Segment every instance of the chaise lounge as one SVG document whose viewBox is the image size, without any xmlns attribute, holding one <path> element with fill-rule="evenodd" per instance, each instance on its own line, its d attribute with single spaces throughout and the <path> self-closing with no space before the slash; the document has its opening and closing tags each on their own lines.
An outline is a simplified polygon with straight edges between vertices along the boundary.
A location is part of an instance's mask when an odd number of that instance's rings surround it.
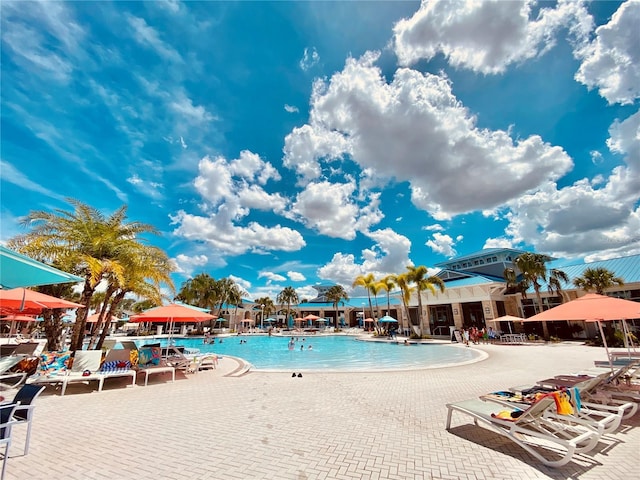
<svg viewBox="0 0 640 480">
<path fill-rule="evenodd" d="M 554 399 L 547 395 L 524 410 L 502 406 L 495 403 L 476 399 L 453 403 L 447 405 L 448 411 L 446 426 L 447 431 L 451 429 L 452 414 L 455 411 L 472 417 L 475 425 L 483 424 L 495 432 L 507 438 L 517 444 L 548 467 L 560 467 L 571 461 L 576 453 L 586 452 L 594 448 L 600 437 L 598 433 L 589 428 L 579 425 L 569 425 L 544 416 L 545 411 L 554 405 Z"/>
</svg>

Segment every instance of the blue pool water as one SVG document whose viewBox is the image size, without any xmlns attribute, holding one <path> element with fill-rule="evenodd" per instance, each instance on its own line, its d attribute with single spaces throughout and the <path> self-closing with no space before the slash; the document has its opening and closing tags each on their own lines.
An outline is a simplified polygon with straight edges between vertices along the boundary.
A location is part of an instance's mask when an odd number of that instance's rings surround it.
<svg viewBox="0 0 640 480">
<path fill-rule="evenodd" d="M 449 344 L 412 344 L 408 346 L 396 343 L 359 341 L 347 336 L 318 336 L 298 337 L 293 350 L 287 348 L 291 337 L 267 336 L 232 336 L 223 338 L 223 343 L 217 337 L 214 344 L 204 344 L 202 337 L 198 338 L 175 338 L 176 345 L 200 350 L 201 353 L 213 353 L 239 357 L 250 363 L 258 370 L 269 371 L 309 371 L 313 370 L 360 371 L 370 371 L 431 368 L 476 361 L 483 357 L 483 353 L 467 348 Z M 152 343 L 142 341 L 138 344 Z M 247 342 L 241 344 L 241 339 Z"/>
</svg>

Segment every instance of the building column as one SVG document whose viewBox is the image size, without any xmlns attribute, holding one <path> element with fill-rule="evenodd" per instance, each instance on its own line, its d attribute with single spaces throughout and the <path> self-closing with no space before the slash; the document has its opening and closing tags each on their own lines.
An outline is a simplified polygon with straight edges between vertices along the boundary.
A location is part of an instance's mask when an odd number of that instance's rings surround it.
<svg viewBox="0 0 640 480">
<path fill-rule="evenodd" d="M 456 329 L 461 330 L 463 327 L 463 316 L 462 307 L 460 303 L 452 303 L 451 305 L 453 316 L 454 321 L 454 325 Z"/>
</svg>

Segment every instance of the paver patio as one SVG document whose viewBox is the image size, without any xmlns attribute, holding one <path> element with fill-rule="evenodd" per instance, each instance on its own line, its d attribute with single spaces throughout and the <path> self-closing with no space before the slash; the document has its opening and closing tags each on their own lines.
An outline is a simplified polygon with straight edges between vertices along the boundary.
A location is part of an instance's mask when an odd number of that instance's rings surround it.
<svg viewBox="0 0 640 480">
<path fill-rule="evenodd" d="M 223 358 L 218 369 L 185 376 L 179 373 L 175 383 L 165 383 L 168 377 L 153 376 L 148 386 L 124 387 L 126 381 L 108 380 L 101 394 L 84 385 L 70 385 L 64 397 L 50 387 L 37 401 L 29 456 L 21 456 L 25 428 L 16 426 L 6 479 L 156 479 L 489 479 L 640 479 L 640 414 L 625 422 L 622 429 L 602 440 L 596 450 L 559 469 L 546 468 L 513 443 L 488 430 L 472 425 L 470 418 L 454 414 L 452 432 L 445 431 L 446 404 L 515 385 L 531 383 L 549 376 L 591 367 L 594 360 L 605 359 L 604 350 L 572 344 L 547 345 L 481 345 L 474 347 L 489 353 L 488 359 L 471 365 L 414 371 L 362 373 L 305 373 L 302 378 L 291 378 L 291 372 L 277 373 L 252 372 L 239 377 L 225 376 L 239 366 L 232 358 Z M 11 398 L 13 391 L 3 391 L 3 396 Z"/>
</svg>

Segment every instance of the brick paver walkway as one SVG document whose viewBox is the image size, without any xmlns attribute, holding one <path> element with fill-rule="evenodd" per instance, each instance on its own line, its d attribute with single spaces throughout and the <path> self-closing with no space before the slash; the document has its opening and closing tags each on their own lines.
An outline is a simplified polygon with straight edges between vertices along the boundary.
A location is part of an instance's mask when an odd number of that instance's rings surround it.
<svg viewBox="0 0 640 480">
<path fill-rule="evenodd" d="M 6 480 L 25 479 L 154 479 L 346 479 L 579 479 L 640 478 L 640 413 L 614 434 L 606 436 L 594 451 L 559 469 L 548 469 L 511 442 L 490 431 L 473 425 L 468 417 L 454 415 L 452 432 L 445 431 L 446 403 L 476 397 L 481 394 L 592 366 L 594 359 L 604 359 L 604 350 L 569 344 L 539 346 L 480 345 L 476 347 L 489 353 L 488 359 L 471 365 L 418 371 L 366 373 L 309 373 L 300 378 L 291 378 L 291 373 L 250 373 L 239 377 L 225 376 L 239 366 L 232 358 L 223 359 L 218 370 L 185 376 L 180 373 L 173 384 L 154 374 L 148 386 L 125 387 L 115 379 L 107 381 L 101 394 L 81 385 L 70 385 L 64 397 L 50 387 L 37 401 L 30 454 L 21 456 L 25 428 L 16 426 Z M 1 393 L 10 399 L 13 392 L 6 391 Z"/>
</svg>

